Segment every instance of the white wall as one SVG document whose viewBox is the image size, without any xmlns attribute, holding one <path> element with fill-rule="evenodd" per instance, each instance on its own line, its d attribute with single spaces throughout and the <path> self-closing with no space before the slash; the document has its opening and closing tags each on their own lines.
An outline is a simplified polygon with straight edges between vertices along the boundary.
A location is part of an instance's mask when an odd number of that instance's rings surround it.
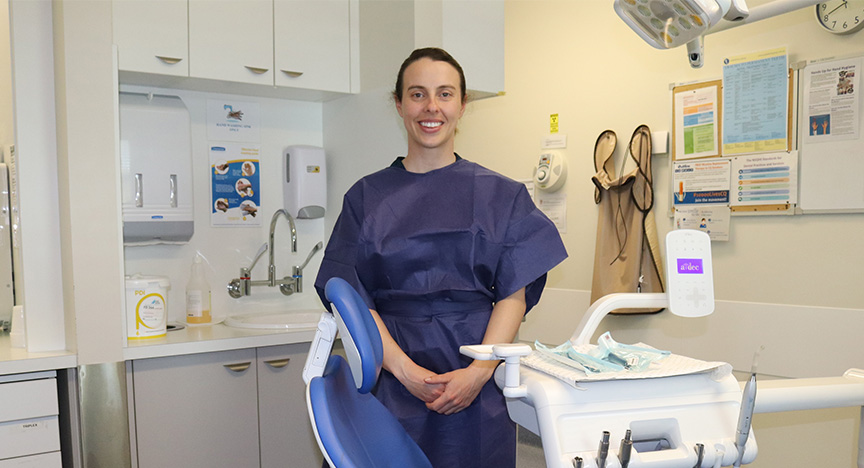
<svg viewBox="0 0 864 468">
<path fill-rule="evenodd" d="M 238 277 L 240 268 L 249 266 L 260 246 L 267 242 L 271 217 L 275 210 L 282 207 L 282 151 L 286 146 L 299 144 L 322 146 L 322 104 L 270 98 L 220 95 L 182 90 L 161 89 L 137 86 L 122 86 L 122 90 L 180 96 L 189 111 L 191 122 L 195 233 L 189 243 L 182 245 L 137 246 L 124 248 L 126 274 L 166 275 L 171 281 L 168 303 L 169 321 L 183 320 L 185 316 L 185 288 L 195 253 L 200 252 L 206 259 L 206 275 L 211 288 L 212 313 L 215 320 L 234 314 L 276 312 L 287 309 L 320 308 L 320 302 L 313 286 L 323 252 L 318 252 L 304 272 L 304 292 L 284 297 L 276 288 L 254 287 L 250 296 L 238 299 L 230 298 L 225 289 L 229 281 Z M 209 98 L 259 103 L 260 113 L 261 209 L 258 214 L 262 225 L 254 227 L 210 227 L 211 198 L 209 148 L 206 124 L 206 105 Z M 288 224 L 283 218 L 277 222 L 275 263 L 278 278 L 290 275 L 292 266 L 301 264 L 316 243 L 324 239 L 324 219 L 296 220 L 298 245 L 296 254 L 290 253 L 290 236 Z M 252 271 L 252 280 L 267 279 L 267 253 Z"/>
</svg>

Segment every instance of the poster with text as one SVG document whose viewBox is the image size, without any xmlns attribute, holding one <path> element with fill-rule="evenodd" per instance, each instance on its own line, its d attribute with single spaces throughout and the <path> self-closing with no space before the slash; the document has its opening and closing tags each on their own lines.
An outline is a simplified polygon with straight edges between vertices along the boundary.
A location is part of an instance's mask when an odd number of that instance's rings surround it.
<svg viewBox="0 0 864 468">
<path fill-rule="evenodd" d="M 260 117 L 259 104 L 254 102 L 247 102 L 228 100 L 207 99 L 207 136 L 210 141 L 251 142 L 260 142 L 260 127 L 259 123 Z"/>
<path fill-rule="evenodd" d="M 697 204 L 729 204 L 730 174 L 730 164 L 728 159 L 712 159 L 705 161 L 677 162 L 673 163 L 673 202 L 675 206 Z"/>
<path fill-rule="evenodd" d="M 259 157 L 260 147 L 256 144 L 226 143 L 210 143 L 211 194 L 211 225 L 216 227 L 221 226 L 258 226 L 262 225 L 259 211 L 261 207 L 260 161 Z"/>
<path fill-rule="evenodd" d="M 731 200 L 731 206 L 793 204 L 797 203 L 797 165 L 798 157 L 797 152 L 767 154 L 735 157 L 732 161 L 732 172 L 734 180 L 734 194 Z"/>
<path fill-rule="evenodd" d="M 717 98 L 718 94 L 717 85 L 685 91 L 675 94 L 675 114 L 676 118 L 675 151 L 675 159 L 678 160 L 711 157 L 719 155 L 718 123 L 718 105 Z"/>
<path fill-rule="evenodd" d="M 860 103 L 859 99 L 862 67 L 863 62 L 861 57 L 852 59 L 834 61 L 822 64 L 815 64 L 808 67 L 804 76 L 804 103 L 802 108 L 805 113 L 803 122 L 805 126 L 804 137 L 808 143 L 817 143 L 833 141 L 857 139 L 859 135 Z"/>
<path fill-rule="evenodd" d="M 675 229 L 689 229 L 698 230 L 708 233 L 711 240 L 718 241 L 728 241 L 730 229 L 730 216 L 731 212 L 730 207 L 725 205 L 715 206 L 692 206 L 675 207 Z"/>
</svg>

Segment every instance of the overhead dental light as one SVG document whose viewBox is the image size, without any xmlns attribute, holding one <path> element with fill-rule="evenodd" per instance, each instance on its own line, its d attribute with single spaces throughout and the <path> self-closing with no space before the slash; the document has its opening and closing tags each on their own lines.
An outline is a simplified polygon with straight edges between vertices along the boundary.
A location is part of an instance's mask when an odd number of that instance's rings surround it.
<svg viewBox="0 0 864 468">
<path fill-rule="evenodd" d="M 703 43 L 702 39 L 704 35 L 741 24 L 749 23 L 817 4 L 820 0 L 777 0 L 753 9 L 752 14 L 743 0 L 614 0 L 614 8 L 619 17 L 644 40 L 653 47 L 660 49 L 670 49 L 686 44 L 691 67 L 698 68 L 703 64 Z M 722 18 L 730 22 L 715 28 Z"/>
</svg>

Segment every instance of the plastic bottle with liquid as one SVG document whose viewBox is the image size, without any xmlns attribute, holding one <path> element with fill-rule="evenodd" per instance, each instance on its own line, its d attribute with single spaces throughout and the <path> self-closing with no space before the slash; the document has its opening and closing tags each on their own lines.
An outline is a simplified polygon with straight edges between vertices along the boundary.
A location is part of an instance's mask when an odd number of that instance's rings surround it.
<svg viewBox="0 0 864 468">
<path fill-rule="evenodd" d="M 186 287 L 186 322 L 192 324 L 211 323 L 210 288 L 205 276 L 204 266 L 200 253 L 195 256 L 191 269 L 191 275 Z"/>
</svg>

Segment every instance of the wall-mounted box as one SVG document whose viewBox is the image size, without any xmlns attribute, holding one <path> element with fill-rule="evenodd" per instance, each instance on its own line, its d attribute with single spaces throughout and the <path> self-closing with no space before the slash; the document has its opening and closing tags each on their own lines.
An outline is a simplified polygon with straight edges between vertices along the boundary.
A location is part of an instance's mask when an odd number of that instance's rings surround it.
<svg viewBox="0 0 864 468">
<path fill-rule="evenodd" d="M 120 145 L 124 244 L 129 245 L 188 242 L 194 232 L 193 213 L 193 198 L 190 117 L 187 109 L 179 97 L 129 93 L 120 93 Z"/>
</svg>

